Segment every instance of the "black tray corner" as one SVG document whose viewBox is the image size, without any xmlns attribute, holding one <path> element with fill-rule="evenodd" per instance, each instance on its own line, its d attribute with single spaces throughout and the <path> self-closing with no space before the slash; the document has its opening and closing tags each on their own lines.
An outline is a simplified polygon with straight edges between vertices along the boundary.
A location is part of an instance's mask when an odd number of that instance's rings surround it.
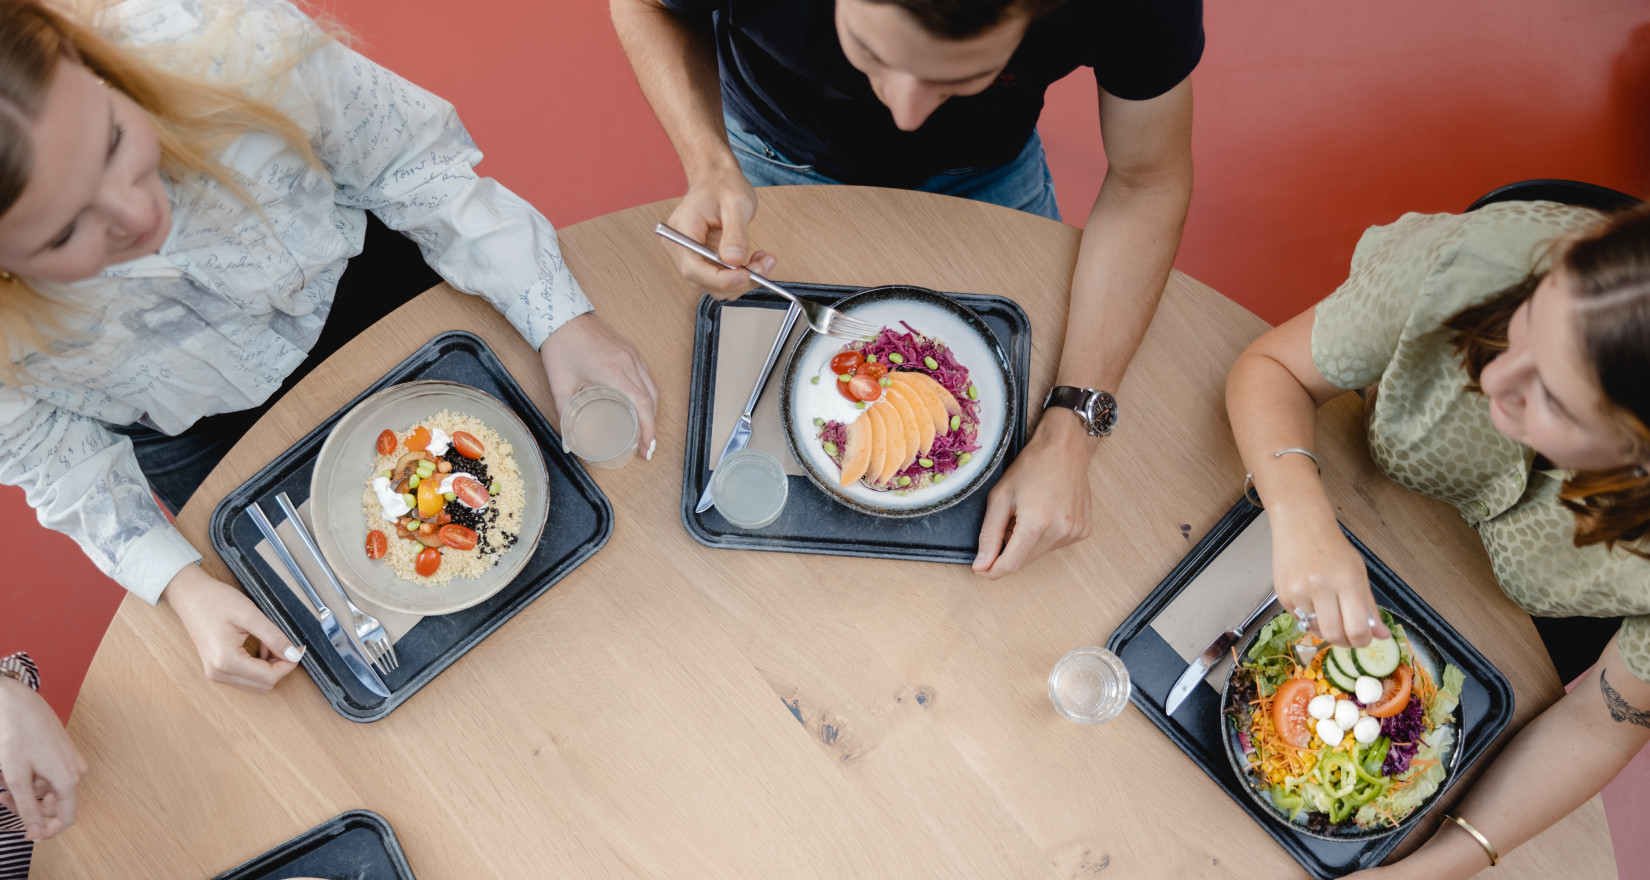
<svg viewBox="0 0 1650 880">
<path fill-rule="evenodd" d="M 212 880 L 275 880 L 302 875 L 336 877 L 370 877 L 374 880 L 415 880 L 411 867 L 391 826 L 380 814 L 369 810 L 358 809 L 347 811 L 232 869 L 216 876 Z"/>
</svg>

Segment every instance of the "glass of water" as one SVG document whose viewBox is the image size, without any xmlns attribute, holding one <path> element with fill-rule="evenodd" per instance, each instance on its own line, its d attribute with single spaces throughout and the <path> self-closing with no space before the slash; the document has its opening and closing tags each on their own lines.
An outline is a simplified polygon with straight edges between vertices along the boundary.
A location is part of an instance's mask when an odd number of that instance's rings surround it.
<svg viewBox="0 0 1650 880">
<path fill-rule="evenodd" d="M 1101 647 L 1081 647 L 1068 652 L 1053 668 L 1048 681 L 1048 697 L 1059 713 L 1070 721 L 1085 724 L 1096 724 L 1116 718 L 1127 705 L 1131 691 L 1131 681 L 1126 667 L 1115 654 Z"/>
<path fill-rule="evenodd" d="M 635 454 L 638 441 L 639 423 L 636 411 L 627 396 L 613 388 L 605 386 L 591 386 L 580 391 L 569 400 L 562 413 L 561 425 L 564 451 L 570 451 L 591 466 L 602 468 L 619 468 L 630 462 Z"/>
<path fill-rule="evenodd" d="M 710 491 L 715 507 L 730 524 L 747 529 L 759 529 L 771 524 L 778 518 L 788 497 L 788 480 L 781 463 L 773 456 L 757 450 L 746 449 L 728 455 L 717 464 L 711 480 Z"/>
</svg>

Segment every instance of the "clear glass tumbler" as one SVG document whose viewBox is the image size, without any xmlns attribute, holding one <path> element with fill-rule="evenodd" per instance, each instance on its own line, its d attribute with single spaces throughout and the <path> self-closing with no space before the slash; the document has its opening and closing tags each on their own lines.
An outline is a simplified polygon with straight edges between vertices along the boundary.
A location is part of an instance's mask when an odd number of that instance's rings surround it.
<svg viewBox="0 0 1650 880">
<path fill-rule="evenodd" d="M 1080 647 L 1065 654 L 1052 669 L 1048 682 L 1049 699 L 1059 713 L 1070 721 L 1085 724 L 1096 724 L 1116 718 L 1127 705 L 1131 691 L 1131 681 L 1126 667 L 1115 654 L 1101 647 Z"/>
<path fill-rule="evenodd" d="M 711 482 L 710 491 L 715 507 L 730 524 L 747 529 L 760 529 L 774 522 L 782 511 L 788 496 L 788 479 L 780 462 L 773 456 L 761 451 L 745 449 L 726 456 L 716 466 Z"/>
<path fill-rule="evenodd" d="M 569 400 L 562 413 L 561 424 L 564 451 L 571 451 L 587 464 L 599 468 L 619 468 L 630 462 L 635 456 L 640 425 L 636 412 L 626 394 L 607 386 L 591 386 L 580 391 Z"/>
</svg>

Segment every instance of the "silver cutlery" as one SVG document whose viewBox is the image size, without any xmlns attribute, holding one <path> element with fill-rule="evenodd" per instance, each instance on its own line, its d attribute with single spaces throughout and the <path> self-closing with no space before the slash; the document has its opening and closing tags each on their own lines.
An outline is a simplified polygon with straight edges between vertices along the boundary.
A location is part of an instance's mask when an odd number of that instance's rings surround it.
<svg viewBox="0 0 1650 880">
<path fill-rule="evenodd" d="M 384 675 L 399 667 L 393 644 L 379 621 L 356 606 L 331 567 L 326 561 L 313 537 L 286 493 L 277 494 L 277 503 L 286 514 L 303 544 L 318 561 L 323 572 L 345 602 L 351 614 L 355 635 L 369 655 L 374 666 Z"/>
<path fill-rule="evenodd" d="M 813 330 L 824 335 L 854 340 L 873 339 L 880 331 L 880 327 L 850 316 L 833 308 L 808 301 L 784 287 L 769 280 L 747 267 L 733 266 L 723 262 L 713 250 L 663 223 L 659 223 L 655 229 L 656 234 L 693 251 L 708 260 L 729 269 L 744 269 L 756 283 L 786 298 L 801 310 Z"/>
<path fill-rule="evenodd" d="M 1213 665 L 1219 661 L 1228 648 L 1242 638 L 1244 632 L 1269 608 L 1278 601 L 1277 593 L 1269 592 L 1263 601 L 1236 626 L 1219 634 L 1187 668 L 1176 681 L 1165 702 L 1165 714 L 1171 715 L 1195 689 Z"/>
<path fill-rule="evenodd" d="M 789 337 L 800 312 L 798 305 L 793 302 L 775 339 L 765 362 L 759 373 L 750 397 L 719 457 L 717 463 L 731 454 L 743 449 L 748 445 L 752 431 L 752 416 L 784 344 Z M 713 505 L 710 487 L 708 482 L 695 508 L 696 513 L 703 513 Z"/>
<path fill-rule="evenodd" d="M 364 653 L 350 638 L 328 606 L 321 599 L 260 507 L 252 502 L 247 509 L 248 514 L 310 600 L 318 613 L 323 632 L 348 669 L 364 687 L 380 697 L 388 698 L 392 695 L 367 661 Z"/>
</svg>

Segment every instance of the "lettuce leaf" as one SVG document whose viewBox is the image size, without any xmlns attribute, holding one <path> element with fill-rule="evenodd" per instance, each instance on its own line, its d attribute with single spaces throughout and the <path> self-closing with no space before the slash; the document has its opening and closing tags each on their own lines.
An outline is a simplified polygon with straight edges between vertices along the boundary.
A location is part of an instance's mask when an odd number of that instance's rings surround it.
<svg viewBox="0 0 1650 880">
<path fill-rule="evenodd" d="M 1356 812 L 1355 820 L 1360 827 L 1377 827 L 1389 824 L 1388 815 L 1394 822 L 1400 822 L 1435 793 L 1446 777 L 1447 771 L 1443 757 L 1447 755 L 1454 741 L 1454 728 L 1442 727 L 1427 735 L 1426 743 L 1415 756 L 1415 762 L 1432 762 L 1418 768 L 1415 764 L 1398 780 L 1411 779 L 1415 780 L 1396 792 L 1388 791 Z"/>
</svg>

